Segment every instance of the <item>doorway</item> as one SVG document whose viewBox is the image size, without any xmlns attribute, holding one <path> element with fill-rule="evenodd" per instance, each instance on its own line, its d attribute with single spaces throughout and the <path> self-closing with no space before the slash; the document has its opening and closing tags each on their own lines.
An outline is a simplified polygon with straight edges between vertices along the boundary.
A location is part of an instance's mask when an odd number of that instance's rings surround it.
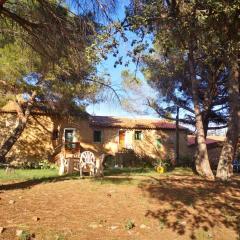
<svg viewBox="0 0 240 240">
<path fill-rule="evenodd" d="M 124 147 L 125 149 L 125 141 L 126 131 L 124 130 L 119 130 L 119 148 L 121 151 Z"/>
</svg>

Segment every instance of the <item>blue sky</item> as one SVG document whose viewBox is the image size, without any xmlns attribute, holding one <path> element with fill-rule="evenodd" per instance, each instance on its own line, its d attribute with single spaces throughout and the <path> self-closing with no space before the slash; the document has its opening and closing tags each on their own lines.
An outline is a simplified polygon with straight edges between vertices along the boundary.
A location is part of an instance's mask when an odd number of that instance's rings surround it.
<svg viewBox="0 0 240 240">
<path fill-rule="evenodd" d="M 124 67 L 124 65 L 118 65 L 114 69 L 114 65 L 116 58 L 109 54 L 107 60 L 103 61 L 99 64 L 98 69 L 99 73 L 103 72 L 107 72 L 110 76 L 111 81 L 112 83 L 112 87 L 118 92 L 120 96 L 127 98 L 129 93 L 124 92 L 121 85 L 122 79 L 121 75 L 122 71 L 128 69 L 132 72 L 134 72 L 136 68 L 135 64 L 130 63 L 128 67 Z M 127 112 L 121 105 L 115 96 L 109 91 L 109 95 L 105 102 L 98 103 L 96 104 L 92 104 L 87 107 L 87 111 L 91 114 L 95 115 L 114 116 L 119 116 L 136 117 L 138 114 L 131 112 Z M 133 34 L 127 32 L 127 36 L 129 40 L 128 42 L 120 41 L 119 56 L 123 56 L 123 62 L 126 61 L 127 56 L 125 55 L 130 48 L 131 39 L 133 39 Z M 116 18 L 120 19 L 120 20 L 124 18 L 124 7 L 128 4 L 128 0 L 124 0 L 120 2 L 117 8 L 117 14 Z M 145 91 L 149 92 L 149 94 L 153 94 L 153 92 L 145 83 L 144 88 Z M 141 117 L 158 117 L 152 112 L 147 115 L 141 115 Z M 144 83 L 144 78 L 140 71 L 137 72 L 137 77 L 143 80 Z M 146 109 L 142 102 L 139 101 L 139 108 Z"/>
<path fill-rule="evenodd" d="M 133 33 L 127 33 L 126 35 L 129 40 L 128 42 L 120 41 L 119 56 L 123 56 L 123 65 L 118 65 L 114 69 L 114 65 L 116 58 L 109 54 L 108 59 L 100 63 L 97 69 L 98 69 L 99 73 L 103 72 L 107 72 L 110 76 L 111 81 L 112 85 L 111 86 L 118 92 L 120 96 L 127 98 L 132 93 L 127 93 L 123 91 L 122 86 L 122 79 L 121 75 L 122 71 L 127 69 L 133 72 L 136 70 L 136 65 L 132 63 L 129 64 L 128 67 L 124 67 L 124 64 L 127 60 L 127 51 L 131 49 L 131 42 L 134 38 Z M 137 107 L 143 110 L 148 109 L 147 114 L 142 114 L 140 115 L 136 113 L 126 111 L 120 104 L 116 97 L 115 98 L 113 92 L 109 91 L 108 97 L 105 102 L 98 103 L 96 104 L 92 104 L 87 107 L 87 111 L 91 114 L 95 115 L 110 116 L 138 117 L 139 118 L 143 117 L 146 118 L 157 118 L 158 116 L 154 111 L 146 108 L 141 100 L 137 103 Z M 144 85 L 143 90 L 147 96 L 157 96 L 157 93 L 146 84 L 144 77 L 138 69 L 137 74 L 137 78 L 141 79 Z M 124 19 L 125 13 L 125 6 L 129 4 L 129 0 L 122 0 L 117 9 L 117 13 L 115 18 L 117 18 L 121 20 Z M 180 118 L 184 118 L 186 112 L 182 108 L 180 111 Z M 190 127 L 193 131 L 193 127 Z M 151 46 L 151 42 L 149 41 L 149 42 Z"/>
</svg>

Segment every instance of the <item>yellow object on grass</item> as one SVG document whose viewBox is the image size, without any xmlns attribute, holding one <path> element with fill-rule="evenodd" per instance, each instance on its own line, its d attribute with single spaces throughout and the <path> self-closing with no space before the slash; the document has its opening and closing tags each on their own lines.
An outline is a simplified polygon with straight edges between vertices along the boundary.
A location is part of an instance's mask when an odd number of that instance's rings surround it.
<svg viewBox="0 0 240 240">
<path fill-rule="evenodd" d="M 162 173 L 164 173 L 165 169 L 163 168 L 165 167 L 159 166 L 156 168 L 157 172 L 161 174 Z"/>
</svg>

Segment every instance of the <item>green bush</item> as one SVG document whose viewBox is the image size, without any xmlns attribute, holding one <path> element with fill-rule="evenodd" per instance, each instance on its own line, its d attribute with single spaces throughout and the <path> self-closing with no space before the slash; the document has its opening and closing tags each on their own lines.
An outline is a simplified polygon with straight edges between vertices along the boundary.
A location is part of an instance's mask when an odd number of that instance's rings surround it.
<svg viewBox="0 0 240 240">
<path fill-rule="evenodd" d="M 19 235 L 19 240 L 31 240 L 32 234 L 31 236 L 30 232 L 25 230 L 25 232 L 24 230 L 20 236 Z"/>
<path fill-rule="evenodd" d="M 141 156 L 135 153 L 133 150 L 129 149 L 126 149 L 118 153 L 114 156 L 110 155 L 106 156 L 104 160 L 104 168 L 108 169 L 110 168 L 114 168 L 115 166 L 127 168 L 132 167 L 137 168 L 135 167 L 147 168 L 151 168 L 154 166 L 154 162 L 155 160 L 146 156 Z"/>
<path fill-rule="evenodd" d="M 125 229 L 129 230 L 135 227 L 135 225 L 133 221 L 132 220 L 128 220 L 126 224 L 125 225 Z"/>
<path fill-rule="evenodd" d="M 103 165 L 104 165 L 104 168 L 109 169 L 109 168 L 113 168 L 117 163 L 116 162 L 116 158 L 114 156 L 110 155 L 109 155 L 105 157 Z"/>
<path fill-rule="evenodd" d="M 40 161 L 38 164 L 40 169 L 55 169 L 57 166 L 56 165 L 51 163 L 47 160 L 42 160 L 44 161 Z"/>
<path fill-rule="evenodd" d="M 21 168 L 28 169 L 55 169 L 58 167 L 55 164 L 51 163 L 47 160 L 43 160 L 41 161 L 31 161 L 22 163 L 19 167 Z"/>
</svg>

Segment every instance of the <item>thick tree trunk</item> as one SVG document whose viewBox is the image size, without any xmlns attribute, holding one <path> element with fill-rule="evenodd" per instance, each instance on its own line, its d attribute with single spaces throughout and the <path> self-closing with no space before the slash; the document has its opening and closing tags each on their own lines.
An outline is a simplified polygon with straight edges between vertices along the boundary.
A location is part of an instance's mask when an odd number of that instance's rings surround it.
<svg viewBox="0 0 240 240">
<path fill-rule="evenodd" d="M 17 140 L 18 140 L 26 126 L 26 121 L 25 117 L 23 118 L 18 118 L 18 123 L 16 127 L 9 137 L 6 139 L 1 147 L 0 152 L 0 162 L 5 162 L 5 157 Z"/>
<path fill-rule="evenodd" d="M 208 121 L 209 123 L 208 118 L 206 121 L 204 118 L 203 122 L 204 136 L 206 142 L 207 133 L 208 129 Z M 194 156 L 195 166 L 193 166 L 194 172 L 195 170 L 198 174 L 198 172 L 196 168 L 197 168 L 196 162 L 197 162 L 200 160 L 198 159 L 199 157 L 198 149 L 197 148 Z M 197 145 L 198 143 L 197 136 L 196 135 L 195 142 Z M 194 165 L 194 162 L 193 163 Z"/>
<path fill-rule="evenodd" d="M 231 76 L 229 80 L 229 96 L 230 114 L 228 122 L 228 129 L 225 142 L 224 143 L 219 160 L 217 171 L 217 175 L 216 176 L 222 180 L 227 180 L 231 177 L 233 173 L 232 168 L 232 162 L 234 158 L 236 151 L 238 141 L 239 129 L 239 113 L 240 115 L 239 106 L 239 66 L 236 60 L 232 65 L 232 72 Z"/>
<path fill-rule="evenodd" d="M 197 141 L 197 151 L 198 153 L 195 162 L 196 166 L 196 170 L 200 175 L 209 179 L 214 179 L 214 176 L 210 167 L 208 155 L 207 147 L 205 139 L 205 136 L 203 124 L 198 95 L 198 81 L 196 77 L 193 53 L 193 52 L 190 48 L 189 55 L 189 67 L 192 86 L 193 101 L 194 105 L 194 109 L 196 121 L 196 125 L 197 135 L 196 133 Z"/>
<path fill-rule="evenodd" d="M 4 162 L 7 154 L 11 149 L 19 138 L 24 130 L 26 126 L 28 119 L 30 115 L 31 110 L 34 100 L 35 100 L 36 92 L 33 92 L 33 93 L 27 103 L 27 105 L 25 111 L 22 108 L 19 104 L 17 104 L 18 108 L 16 109 L 18 118 L 18 123 L 16 127 L 6 139 L 2 145 L 0 149 L 0 162 Z"/>
</svg>

